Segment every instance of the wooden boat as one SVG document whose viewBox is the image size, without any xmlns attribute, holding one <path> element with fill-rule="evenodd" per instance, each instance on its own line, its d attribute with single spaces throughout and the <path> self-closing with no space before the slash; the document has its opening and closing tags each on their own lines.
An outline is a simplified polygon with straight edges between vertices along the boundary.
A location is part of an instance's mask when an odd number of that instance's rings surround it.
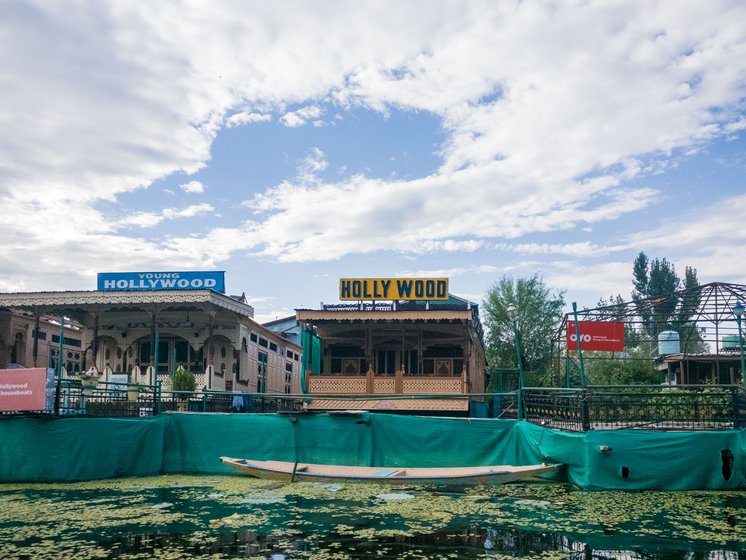
<svg viewBox="0 0 746 560">
<path fill-rule="evenodd" d="M 335 482 L 381 482 L 397 484 L 437 484 L 456 485 L 499 484 L 522 480 L 557 471 L 561 465 L 557 464 L 545 464 L 522 466 L 503 465 L 499 466 L 413 468 L 394 468 L 332 465 L 288 462 L 280 461 L 259 461 L 224 457 L 220 457 L 221 461 L 241 472 L 258 478 L 292 482 L 296 481 Z"/>
</svg>

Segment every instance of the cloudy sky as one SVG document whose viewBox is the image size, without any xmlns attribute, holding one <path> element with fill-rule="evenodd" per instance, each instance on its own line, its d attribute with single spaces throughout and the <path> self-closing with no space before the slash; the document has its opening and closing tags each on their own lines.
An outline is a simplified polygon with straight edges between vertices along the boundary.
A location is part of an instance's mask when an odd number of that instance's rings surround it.
<svg viewBox="0 0 746 560">
<path fill-rule="evenodd" d="M 95 289 L 98 271 L 225 270 L 229 293 L 245 292 L 261 321 L 337 300 L 339 277 L 447 276 L 453 293 L 480 303 L 488 288 L 506 272 L 518 277 L 539 273 L 551 287 L 567 291 L 566 301 L 589 307 L 610 294 L 630 295 L 632 261 L 639 251 L 698 269 L 700 281 L 746 282 L 746 3 L 738 1 L 400 1 L 120 1 L 58 2 L 4 2 L 0 12 L 0 291 Z"/>
</svg>

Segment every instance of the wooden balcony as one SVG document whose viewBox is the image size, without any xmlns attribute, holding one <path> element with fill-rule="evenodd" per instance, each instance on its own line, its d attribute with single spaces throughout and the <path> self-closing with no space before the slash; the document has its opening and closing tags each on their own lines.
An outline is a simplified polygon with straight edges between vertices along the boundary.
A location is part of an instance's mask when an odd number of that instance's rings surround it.
<svg viewBox="0 0 746 560">
<path fill-rule="evenodd" d="M 399 371 L 394 375 L 377 375 L 370 369 L 365 375 L 348 376 L 338 375 L 316 375 L 306 374 L 306 390 L 307 394 L 328 395 L 359 395 L 363 394 L 382 395 L 410 394 L 414 395 L 435 394 L 439 395 L 462 394 L 466 393 L 466 377 L 464 372 L 459 376 L 448 376 L 444 377 L 427 375 L 408 376 Z"/>
</svg>

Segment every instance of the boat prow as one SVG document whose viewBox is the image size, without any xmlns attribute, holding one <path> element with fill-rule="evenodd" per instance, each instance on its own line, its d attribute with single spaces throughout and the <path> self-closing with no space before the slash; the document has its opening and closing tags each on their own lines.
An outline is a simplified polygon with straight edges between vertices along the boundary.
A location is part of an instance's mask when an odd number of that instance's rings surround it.
<svg viewBox="0 0 746 560">
<path fill-rule="evenodd" d="M 257 478 L 290 482 L 297 481 L 340 482 L 382 482 L 396 484 L 444 484 L 453 485 L 500 484 L 522 480 L 553 473 L 560 468 L 561 464 L 545 464 L 518 466 L 506 465 L 465 467 L 371 467 L 319 464 L 278 461 L 262 461 L 224 457 L 220 457 L 223 463 L 243 473 Z"/>
</svg>

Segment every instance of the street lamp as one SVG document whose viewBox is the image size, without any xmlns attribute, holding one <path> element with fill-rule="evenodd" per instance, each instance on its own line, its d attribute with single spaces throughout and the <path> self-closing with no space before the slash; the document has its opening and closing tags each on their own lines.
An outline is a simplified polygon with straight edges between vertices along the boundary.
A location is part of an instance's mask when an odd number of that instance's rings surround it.
<svg viewBox="0 0 746 560">
<path fill-rule="evenodd" d="M 742 380 L 746 387 L 746 368 L 744 364 L 744 348 L 741 321 L 745 308 L 741 302 L 738 302 L 733 306 L 732 311 L 736 319 L 738 330 L 738 334 L 740 353 L 741 370 Z"/>
<path fill-rule="evenodd" d="M 524 374 L 521 357 L 520 338 L 517 326 L 518 314 L 518 308 L 512 304 L 507 307 L 506 311 L 509 318 L 511 320 L 514 334 L 514 344 L 516 351 L 519 376 L 519 389 L 522 389 L 524 385 Z"/>
</svg>

